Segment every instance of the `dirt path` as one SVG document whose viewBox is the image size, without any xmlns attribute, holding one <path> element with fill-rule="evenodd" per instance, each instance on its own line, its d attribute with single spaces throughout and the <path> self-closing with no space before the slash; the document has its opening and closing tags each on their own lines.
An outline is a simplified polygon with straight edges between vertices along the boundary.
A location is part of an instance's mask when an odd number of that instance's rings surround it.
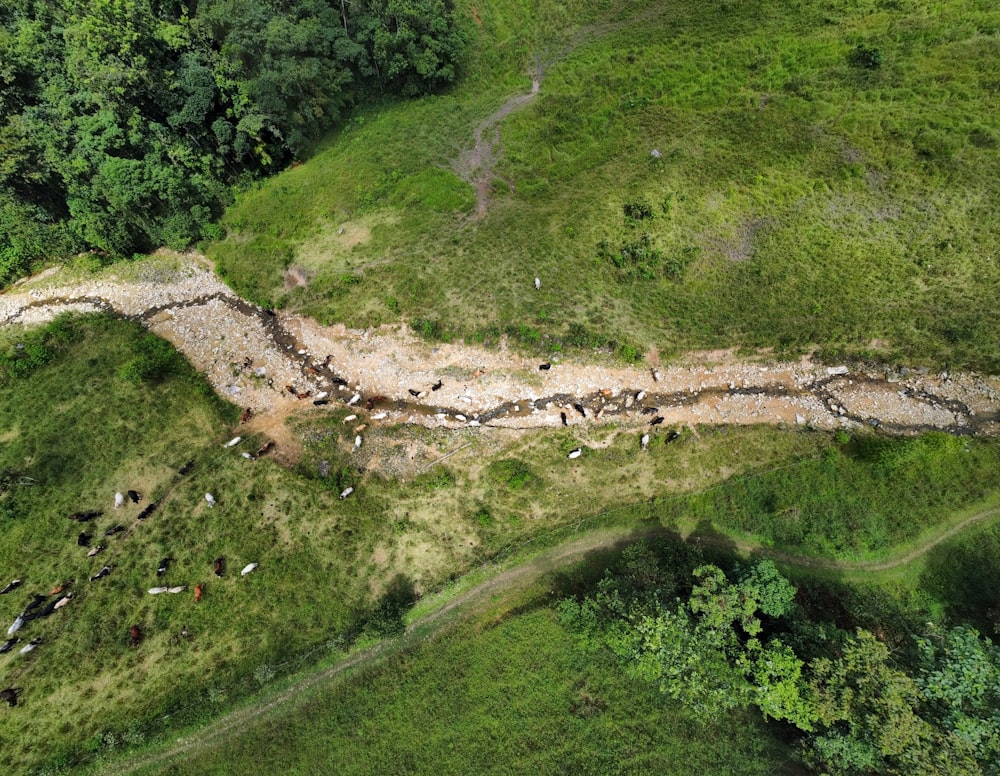
<svg viewBox="0 0 1000 776">
<path fill-rule="evenodd" d="M 60 282 L 60 270 L 16 285 L 0 296 L 0 325 L 42 323 L 65 311 L 106 311 L 136 320 L 172 342 L 227 400 L 254 410 L 258 430 L 278 434 L 284 416 L 351 405 L 363 423 L 411 423 L 453 429 L 470 428 L 541 429 L 580 424 L 614 424 L 619 428 L 662 433 L 677 425 L 780 424 L 851 430 L 870 424 L 888 433 L 912 433 L 934 428 L 961 434 L 1000 434 L 1000 378 L 972 373 L 941 373 L 867 365 L 826 366 L 805 357 L 795 362 L 739 359 L 727 351 L 689 353 L 679 364 L 660 367 L 601 366 L 567 358 L 542 369 L 537 361 L 501 349 L 487 350 L 458 343 L 433 345 L 415 337 L 402 325 L 363 330 L 321 326 L 311 319 L 263 310 L 235 296 L 197 255 L 140 265 L 127 280 L 110 274 L 95 280 Z"/>
<path fill-rule="evenodd" d="M 526 587 L 552 572 L 582 561 L 588 554 L 671 532 L 658 526 L 637 527 L 596 530 L 552 548 L 521 564 L 501 572 L 455 597 L 439 608 L 411 624 L 404 635 L 394 641 L 380 643 L 337 664 L 309 675 L 258 704 L 234 711 L 201 729 L 194 735 L 179 739 L 170 747 L 159 752 L 147 753 L 102 767 L 102 774 L 125 774 L 166 764 L 189 752 L 206 749 L 235 733 L 287 711 L 290 705 L 307 700 L 311 692 L 325 686 L 349 670 L 373 664 L 440 631 L 459 616 L 467 615 L 477 607 L 494 600 L 496 596 Z M 911 563 L 970 526 L 1000 514 L 1000 508 L 992 508 L 973 515 L 901 555 L 878 561 L 851 562 L 826 560 L 777 552 L 755 545 L 721 539 L 718 544 L 735 545 L 740 552 L 747 555 L 757 553 L 791 566 L 849 571 L 886 571 Z M 695 541 L 713 545 L 717 540 L 698 537 Z"/>
</svg>

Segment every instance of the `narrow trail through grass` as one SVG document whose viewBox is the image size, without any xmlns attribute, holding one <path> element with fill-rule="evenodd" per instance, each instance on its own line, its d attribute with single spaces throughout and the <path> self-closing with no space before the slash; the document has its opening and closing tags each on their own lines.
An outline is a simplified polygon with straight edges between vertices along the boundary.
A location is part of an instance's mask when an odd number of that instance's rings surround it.
<svg viewBox="0 0 1000 776">
<path fill-rule="evenodd" d="M 647 538 L 673 533 L 672 529 L 654 525 L 598 529 L 560 544 L 497 574 L 454 597 L 442 606 L 412 622 L 398 639 L 382 642 L 361 651 L 334 665 L 308 675 L 256 704 L 235 710 L 193 734 L 181 738 L 164 750 L 144 753 L 115 763 L 101 763 L 101 774 L 147 773 L 188 752 L 207 748 L 231 734 L 285 713 L 289 704 L 305 702 L 313 692 L 356 669 L 371 665 L 434 635 L 456 619 L 502 594 L 527 587 L 555 571 L 581 561 L 589 554 Z M 785 553 L 752 543 L 721 537 L 696 537 L 698 544 L 734 548 L 744 554 L 756 553 L 792 567 L 847 572 L 885 572 L 913 563 L 944 542 L 971 527 L 1000 514 L 1000 507 L 993 507 L 973 514 L 931 536 L 903 553 L 874 561 L 838 561 Z"/>
</svg>

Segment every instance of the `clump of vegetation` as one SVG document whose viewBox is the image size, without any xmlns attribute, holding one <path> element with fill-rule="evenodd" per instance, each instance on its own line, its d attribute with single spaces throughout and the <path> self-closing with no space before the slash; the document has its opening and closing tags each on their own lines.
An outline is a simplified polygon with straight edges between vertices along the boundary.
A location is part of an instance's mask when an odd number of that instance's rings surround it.
<svg viewBox="0 0 1000 776">
<path fill-rule="evenodd" d="M 912 771 L 993 774 L 1000 752 L 997 724 L 1000 703 L 1000 650 L 967 625 L 943 629 L 930 624 L 922 634 L 895 633 L 911 642 L 910 659 L 886 645 L 885 627 L 881 638 L 864 628 L 843 629 L 827 621 L 829 611 L 804 611 L 796 605 L 796 588 L 767 560 L 727 571 L 717 565 L 700 563 L 696 553 L 682 551 L 680 569 L 674 549 L 666 574 L 661 569 L 661 559 L 646 546 L 631 548 L 588 597 L 564 599 L 560 607 L 562 620 L 576 630 L 583 649 L 606 649 L 616 656 L 624 669 L 700 717 L 720 718 L 733 708 L 755 706 L 765 719 L 783 720 L 798 730 L 802 760 L 825 772 L 908 774 Z"/>
<path fill-rule="evenodd" d="M 529 465 L 520 459 L 502 459 L 492 462 L 487 468 L 487 474 L 491 480 L 512 490 L 520 490 L 529 485 L 538 483 L 538 479 Z"/>
</svg>

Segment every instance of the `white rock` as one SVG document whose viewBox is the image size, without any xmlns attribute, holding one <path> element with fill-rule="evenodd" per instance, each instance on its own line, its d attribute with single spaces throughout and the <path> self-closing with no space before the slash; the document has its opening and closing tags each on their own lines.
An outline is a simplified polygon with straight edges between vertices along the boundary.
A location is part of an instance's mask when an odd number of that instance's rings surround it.
<svg viewBox="0 0 1000 776">
<path fill-rule="evenodd" d="M 831 367 L 827 368 L 826 373 L 831 376 L 847 374 L 849 370 L 847 366 L 841 365 L 842 366 Z"/>
<path fill-rule="evenodd" d="M 806 423 L 806 419 L 803 415 L 799 414 L 796 414 L 795 419 L 795 420 L 797 424 L 801 425 Z"/>
</svg>

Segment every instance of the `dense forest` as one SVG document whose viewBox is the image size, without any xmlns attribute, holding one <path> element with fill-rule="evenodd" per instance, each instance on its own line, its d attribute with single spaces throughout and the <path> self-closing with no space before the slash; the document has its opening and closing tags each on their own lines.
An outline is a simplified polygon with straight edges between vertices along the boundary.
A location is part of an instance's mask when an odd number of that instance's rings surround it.
<svg viewBox="0 0 1000 776">
<path fill-rule="evenodd" d="M 581 649 L 611 650 L 628 672 L 653 684 L 673 702 L 706 719 L 719 718 L 735 707 L 754 708 L 797 741 L 802 759 L 817 772 L 843 774 L 1000 774 L 1000 650 L 972 625 L 999 630 L 996 611 L 980 612 L 975 623 L 956 621 L 946 627 L 927 622 L 925 611 L 900 609 L 875 589 L 853 594 L 845 587 L 815 581 L 795 588 L 768 559 L 747 566 L 721 560 L 728 570 L 707 562 L 698 549 L 678 542 L 632 545 L 591 594 L 562 601 L 561 616 L 578 634 Z"/>
<path fill-rule="evenodd" d="M 162 245 L 180 248 L 214 232 L 213 222 L 228 201 L 233 184 L 280 169 L 296 159 L 354 103 L 366 96 L 386 93 L 410 96 L 432 91 L 452 82 L 462 40 L 447 0 L 0 0 L 0 284 L 7 281 L 36 258 L 90 249 L 120 256 Z"/>
</svg>

